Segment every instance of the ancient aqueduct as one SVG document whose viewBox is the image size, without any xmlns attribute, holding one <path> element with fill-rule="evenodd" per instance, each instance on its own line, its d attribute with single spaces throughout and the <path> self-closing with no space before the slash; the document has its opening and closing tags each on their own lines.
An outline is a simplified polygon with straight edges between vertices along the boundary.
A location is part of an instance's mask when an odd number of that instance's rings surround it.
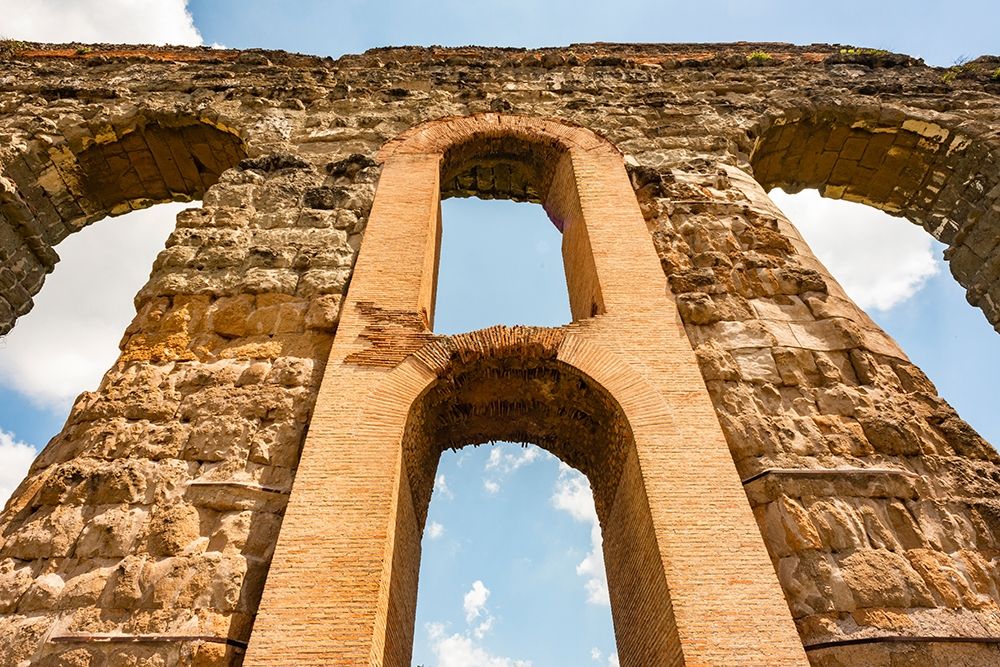
<svg viewBox="0 0 1000 667">
<path fill-rule="evenodd" d="M 772 187 L 812 188 L 904 216 L 947 245 L 952 273 L 990 322 L 1000 324 L 1000 58 L 982 58 L 949 73 L 896 54 L 823 45 L 585 45 L 546 50 L 397 48 L 333 60 L 275 52 L 123 47 L 86 48 L 0 42 L 0 333 L 29 310 L 63 238 L 96 220 L 166 201 L 203 199 L 204 206 L 184 211 L 136 301 L 137 313 L 99 390 L 83 394 L 0 516 L 0 664 L 114 667 L 129 665 L 410 665 L 421 533 L 441 449 L 504 439 L 535 442 L 587 474 L 603 529 L 617 643 L 622 665 L 984 666 L 1000 664 L 1000 456 L 960 418 L 892 340 L 852 303 L 765 193 Z M 560 328 L 498 327 L 451 337 L 432 333 L 441 197 L 472 196 L 540 202 L 561 230 L 573 322 Z"/>
</svg>

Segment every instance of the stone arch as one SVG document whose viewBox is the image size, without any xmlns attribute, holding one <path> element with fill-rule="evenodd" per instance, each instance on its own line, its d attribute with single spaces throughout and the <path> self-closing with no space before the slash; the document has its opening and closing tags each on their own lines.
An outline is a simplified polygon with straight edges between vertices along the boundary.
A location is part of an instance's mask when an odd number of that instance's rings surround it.
<svg viewBox="0 0 1000 667">
<path fill-rule="evenodd" d="M 1000 249 L 995 240 L 1000 234 L 1000 150 L 975 126 L 936 112 L 906 108 L 825 106 L 808 110 L 794 109 L 760 124 L 752 133 L 756 137 L 750 157 L 754 175 L 766 191 L 776 186 L 792 192 L 815 187 L 823 196 L 864 203 L 917 223 L 939 241 L 948 245 L 945 256 L 957 281 L 966 288 L 968 301 L 982 310 L 989 321 L 1000 331 Z"/>
<path fill-rule="evenodd" d="M 225 170 L 235 166 L 247 155 L 243 137 L 223 120 L 200 116 L 139 109 L 125 117 L 114 119 L 68 117 L 53 133 L 40 134 L 26 142 L 21 149 L 0 156 L 0 233 L 6 253 L 0 273 L 0 334 L 10 330 L 17 317 L 31 310 L 32 299 L 59 258 L 53 247 L 69 235 L 96 221 L 168 201 L 188 201 L 201 198 Z"/>
</svg>

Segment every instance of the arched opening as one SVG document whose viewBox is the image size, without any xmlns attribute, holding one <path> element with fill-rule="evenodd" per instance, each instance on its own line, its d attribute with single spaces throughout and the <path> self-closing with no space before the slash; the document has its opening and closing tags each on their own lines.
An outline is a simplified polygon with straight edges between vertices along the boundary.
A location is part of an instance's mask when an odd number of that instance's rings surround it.
<svg viewBox="0 0 1000 667">
<path fill-rule="evenodd" d="M 199 201 L 225 170 L 236 166 L 247 154 L 240 137 L 230 130 L 197 118 L 140 112 L 129 117 L 65 123 L 55 136 L 29 141 L 25 150 L 0 160 L 0 250 L 4 260 L 0 275 L 0 336 L 4 336 L 5 353 L 0 370 L 4 408 L 0 413 L 0 427 L 39 448 L 60 430 L 73 398 L 83 391 L 95 389 L 103 372 L 116 361 L 118 341 L 134 315 L 133 297 L 145 283 L 156 255 L 162 250 L 180 207 L 143 211 L 159 203 Z M 27 329 L 13 329 L 17 318 L 29 312 L 47 274 L 53 271 L 60 258 L 56 248 L 67 248 L 72 264 L 48 299 L 45 311 L 34 313 Z M 117 225 L 103 225 L 60 246 L 72 235 L 98 221 L 114 216 L 123 216 Z M 27 468 L 15 472 L 0 502 L 4 502 Z"/>
<path fill-rule="evenodd" d="M 4 268 L 0 282 L 0 334 L 10 331 L 17 317 L 31 309 L 31 299 L 59 258 L 53 247 L 70 234 L 95 221 L 168 201 L 198 200 L 226 169 L 236 166 L 247 154 L 239 135 L 201 119 L 141 112 L 123 119 L 95 119 L 91 122 L 67 123 L 61 134 L 44 141 L 33 139 L 25 151 L 3 158 L 0 182 L 0 235 Z"/>
<path fill-rule="evenodd" d="M 463 119 L 456 120 L 455 133 L 407 133 L 390 142 L 383 150 L 384 157 L 398 155 L 399 160 L 408 160 L 427 155 L 436 168 L 437 180 L 429 184 L 434 190 L 435 205 L 451 197 L 491 200 L 497 199 L 541 204 L 552 223 L 562 233 L 561 250 L 572 319 L 578 321 L 604 313 L 606 309 L 579 193 L 569 149 L 579 138 L 557 125 L 543 123 L 536 127 L 516 116 L 493 116 L 479 126 L 462 127 Z M 431 303 L 426 307 L 428 320 L 432 323 L 441 249 L 441 215 L 439 209 L 436 229 L 427 238 L 433 246 L 425 261 L 433 262 L 420 287 L 423 299 Z M 590 141 L 607 148 L 596 136 L 588 136 L 584 142 Z"/>
<path fill-rule="evenodd" d="M 968 640 L 977 660 L 987 665 L 993 658 L 995 638 L 955 619 L 981 615 L 986 624 L 995 609 L 996 585 L 973 574 L 990 558 L 972 554 L 996 537 L 982 510 L 996 494 L 990 484 L 966 484 L 957 480 L 994 478 L 1000 458 L 984 439 L 965 423 L 892 339 L 855 304 L 766 192 L 778 186 L 789 192 L 815 187 L 825 196 L 862 203 L 915 222 L 948 248 L 945 255 L 968 298 L 996 326 L 997 159 L 988 137 L 973 138 L 975 128 L 944 123 L 942 115 L 916 111 L 846 107 L 793 110 L 750 131 L 749 173 L 729 166 L 678 178 L 677 188 L 698 177 L 741 203 L 714 216 L 718 229 L 698 228 L 689 209 L 673 218 L 681 229 L 664 255 L 682 269 L 671 275 L 684 323 L 702 363 L 702 371 L 807 654 L 814 665 L 847 663 L 886 664 L 899 652 L 922 664 L 935 662 L 947 641 Z M 948 524 L 956 527 L 943 542 L 926 508 L 948 504 Z M 920 618 L 937 633 L 928 637 L 889 618 Z M 895 582 L 873 595 L 871 581 Z M 952 479 L 938 487 L 931 479 Z"/>
<path fill-rule="evenodd" d="M 442 452 L 422 541 L 413 659 L 413 665 L 439 665 L 457 661 L 460 656 L 477 656 L 473 664 L 490 664 L 504 659 L 556 666 L 587 664 L 606 667 L 615 656 L 615 639 L 611 620 L 600 530 L 587 478 L 540 447 L 499 443 Z"/>
<path fill-rule="evenodd" d="M 572 169 L 566 148 L 557 142 L 527 135 L 498 131 L 473 134 L 462 141 L 450 145 L 442 155 L 440 176 L 442 201 L 453 197 L 541 204 L 556 229 L 563 234 L 560 240 L 563 270 L 565 274 L 572 320 L 583 319 L 604 312 L 604 306 L 587 240 L 584 233 L 575 186 L 570 179 Z M 560 314 L 554 317 L 539 313 L 539 321 L 517 321 L 508 324 L 555 325 L 566 323 Z M 555 239 L 548 227 L 541 226 L 539 233 L 533 245 Z M 554 302 L 563 292 L 553 285 L 549 300 Z M 552 285 L 549 273 L 545 284 Z"/>
<path fill-rule="evenodd" d="M 756 180 L 767 190 L 779 187 L 792 194 L 806 188 L 817 188 L 823 196 L 868 204 L 897 216 L 905 217 L 921 226 L 937 240 L 949 246 L 945 256 L 957 281 L 966 288 L 968 301 L 981 309 L 994 327 L 1000 326 L 1000 286 L 995 279 L 992 268 L 1000 251 L 995 241 L 1000 223 L 996 205 L 1000 197 L 1000 160 L 985 141 L 974 140 L 961 128 L 946 128 L 930 118 L 907 117 L 903 112 L 866 113 L 856 110 L 810 112 L 795 120 L 782 119 L 765 127 L 756 138 L 750 160 Z"/>
<path fill-rule="evenodd" d="M 407 534 L 414 529 L 416 539 L 407 542 L 405 553 L 397 556 L 412 573 L 390 592 L 386 655 L 406 665 L 414 630 L 411 602 L 416 596 L 416 575 L 420 558 L 420 537 L 427 529 L 428 506 L 436 483 L 440 490 L 439 460 L 443 451 L 499 441 L 535 443 L 585 475 L 593 490 L 594 506 L 604 536 L 603 551 L 618 649 L 625 664 L 672 664 L 681 653 L 665 578 L 651 564 L 659 558 L 631 429 L 619 405 L 605 389 L 588 376 L 557 358 L 563 335 L 559 330 L 499 327 L 452 337 L 421 354 L 447 361 L 439 376 L 416 400 L 409 414 L 403 442 L 404 496 L 399 501 L 409 506 L 401 514 L 412 518 L 413 528 L 399 529 Z M 485 352 L 482 343 L 489 340 L 493 349 Z M 627 619 L 644 618 L 641 626 Z"/>
<path fill-rule="evenodd" d="M 917 366 L 951 385 L 938 388 L 947 399 L 962 384 L 988 387 L 989 363 L 973 364 L 972 375 L 960 379 L 945 372 L 941 361 L 962 351 L 991 360 L 1000 350 L 1000 339 L 990 340 L 980 323 L 960 307 L 957 291 L 943 279 L 932 279 L 937 267 L 932 251 L 947 261 L 955 280 L 966 289 L 965 300 L 981 310 L 995 330 L 1000 331 L 1000 312 L 996 311 L 998 289 L 993 267 L 1000 256 L 996 239 L 1000 231 L 998 162 L 988 145 L 965 134 L 968 129 L 946 127 L 933 120 L 888 113 L 877 114 L 824 110 L 794 120 L 773 123 L 757 137 L 751 159 L 755 178 L 767 190 L 781 189 L 778 201 L 801 211 L 788 196 L 814 189 L 824 198 L 844 201 L 837 209 L 832 202 L 817 202 L 828 218 L 838 214 L 848 218 L 856 203 L 870 206 L 890 216 L 902 218 L 922 227 L 932 239 L 919 257 L 926 267 L 917 280 L 931 279 L 935 297 L 951 301 L 910 311 L 911 322 L 889 315 L 886 300 L 864 300 L 862 291 L 871 293 L 878 285 L 856 285 L 852 297 L 908 351 L 911 344 L 918 346 Z M 930 343 L 917 330 L 939 327 L 947 312 L 957 314 L 970 325 L 958 335 Z M 884 246 L 882 256 L 867 259 L 871 264 L 901 262 L 915 255 L 892 243 L 896 237 L 884 233 L 879 244 Z M 848 275 L 846 244 L 864 245 L 863 238 L 851 239 L 844 233 L 840 248 L 816 249 L 820 259 L 840 264 Z M 993 434 L 1000 430 L 991 420 L 993 410 L 970 396 L 963 414 L 986 425 Z M 871 221 L 883 230 L 904 224 L 877 216 Z M 808 229 L 807 239 L 823 244 L 819 229 Z M 924 322 L 911 320 L 922 314 Z"/>
</svg>

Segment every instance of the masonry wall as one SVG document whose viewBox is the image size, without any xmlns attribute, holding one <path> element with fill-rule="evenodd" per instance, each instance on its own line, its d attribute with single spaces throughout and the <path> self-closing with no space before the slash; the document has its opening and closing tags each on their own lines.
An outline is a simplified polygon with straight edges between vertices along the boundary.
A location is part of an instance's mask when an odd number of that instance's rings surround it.
<svg viewBox="0 0 1000 667">
<path fill-rule="evenodd" d="M 886 336 L 848 300 L 758 184 L 815 187 L 907 215 L 949 245 L 953 272 L 992 323 L 998 324 L 1000 87 L 992 75 L 1000 61 L 984 57 L 954 77 L 901 56 L 823 46 L 752 45 L 578 46 L 544 51 L 389 49 L 334 61 L 280 53 L 108 48 L 78 54 L 76 48 L 0 42 L 0 331 L 11 328 L 57 259 L 57 241 L 96 219 L 162 201 L 204 197 L 204 208 L 184 212 L 136 302 L 138 314 L 122 340 L 122 355 L 96 392 L 83 394 L 0 518 L 0 664 L 239 664 L 252 624 L 318 387 L 380 171 L 374 157 L 385 142 L 426 119 L 493 111 L 553 118 L 594 130 L 622 151 L 654 244 L 803 643 L 815 665 L 994 664 L 1000 635 L 998 458 Z M 503 177 L 485 170 L 455 179 L 477 177 L 475 189 L 515 197 Z M 758 66 L 746 56 L 757 49 L 773 56 Z"/>
</svg>

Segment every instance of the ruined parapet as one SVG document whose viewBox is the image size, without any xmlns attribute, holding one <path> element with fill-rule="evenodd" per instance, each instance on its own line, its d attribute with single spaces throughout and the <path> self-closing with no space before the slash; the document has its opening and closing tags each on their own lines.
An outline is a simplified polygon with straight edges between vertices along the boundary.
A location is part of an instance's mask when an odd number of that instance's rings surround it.
<svg viewBox="0 0 1000 667">
<path fill-rule="evenodd" d="M 632 442 L 619 412 L 645 401 L 622 393 L 670 369 L 700 369 L 684 388 L 713 407 L 734 484 L 741 486 L 774 569 L 751 582 L 782 594 L 806 656 L 813 665 L 995 664 L 1000 656 L 1000 581 L 997 564 L 1000 476 L 997 453 L 960 419 L 907 357 L 845 294 L 766 195 L 766 187 L 811 187 L 908 217 L 947 245 L 952 272 L 993 325 L 1000 326 L 1000 139 L 1000 82 L 988 57 L 950 73 L 886 52 L 822 45 L 582 45 L 559 49 L 382 49 L 334 60 L 280 53 L 4 43 L 0 48 L 0 331 L 29 309 L 63 237 L 96 220 L 162 201 L 204 199 L 204 208 L 185 211 L 136 301 L 137 315 L 122 340 L 122 354 L 97 391 L 79 397 L 63 430 L 46 448 L 0 518 L 0 664 L 109 664 L 124 660 L 185 664 L 240 664 L 250 642 L 252 664 L 265 664 L 253 627 L 260 600 L 279 600 L 282 568 L 294 561 L 311 521 L 338 517 L 304 513 L 279 531 L 289 496 L 309 499 L 309 469 L 291 492 L 313 410 L 329 414 L 309 431 L 306 462 L 358 427 L 316 398 L 331 391 L 329 361 L 378 376 L 430 382 L 396 450 L 407 464 L 385 470 L 412 485 L 413 516 L 387 518 L 421 527 L 420 504 L 435 446 L 470 444 L 498 429 L 485 398 L 476 432 L 448 428 L 454 378 L 544 377 L 595 420 L 595 446 Z M 646 229 L 626 241 L 656 254 L 664 274 L 612 299 L 594 238 L 567 231 L 567 268 L 575 272 L 574 323 L 557 333 L 488 331 L 447 342 L 429 332 L 430 312 L 386 309 L 391 295 L 348 291 L 358 250 L 374 268 L 388 259 L 362 242 L 373 202 L 387 201 L 383 165 L 404 144 L 413 160 L 441 160 L 439 183 L 413 182 L 427 195 L 499 197 L 544 202 L 557 225 L 576 216 L 571 199 L 548 200 L 552 189 L 591 197 L 554 138 L 609 146 L 627 176 Z M 613 571 L 632 533 L 615 534 L 614 498 L 619 489 L 645 489 L 647 506 L 630 495 L 628 518 L 649 510 L 661 566 L 639 559 L 650 578 L 670 573 L 654 595 L 684 595 L 652 489 L 676 481 L 669 467 L 641 458 L 623 454 L 590 465 Z M 676 662 L 712 652 L 687 631 L 688 611 L 643 618 L 611 575 L 613 612 L 624 664 L 638 664 L 654 650 Z M 351 591 L 375 619 L 350 655 L 384 655 L 385 664 L 404 664 L 412 615 L 381 580 Z M 616 348 L 615 316 L 645 309 L 664 289 L 684 328 L 667 319 L 648 340 L 683 341 L 669 364 L 653 345 Z M 781 664 L 770 646 L 749 646 L 711 664 Z M 562 455 L 556 414 L 531 411 L 554 430 L 518 430 Z M 343 303 L 355 303 L 343 317 L 351 321 L 350 358 L 331 356 Z M 704 600 L 739 618 L 743 581 Z M 417 571 L 412 550 L 385 570 L 403 582 Z M 512 130 L 524 118 L 551 124 L 549 139 Z M 453 117 L 473 134 L 435 135 L 433 121 Z M 424 421 L 450 433 L 448 441 L 429 443 Z M 641 637 L 655 627 L 669 644 L 651 648 Z M 433 280 L 422 274 L 417 304 L 433 294 Z M 291 558 L 271 562 L 280 533 Z M 620 465 L 642 484 L 622 487 Z M 683 422 L 685 410 L 675 406 L 662 419 Z M 605 360 L 628 358 L 619 377 Z"/>
</svg>

